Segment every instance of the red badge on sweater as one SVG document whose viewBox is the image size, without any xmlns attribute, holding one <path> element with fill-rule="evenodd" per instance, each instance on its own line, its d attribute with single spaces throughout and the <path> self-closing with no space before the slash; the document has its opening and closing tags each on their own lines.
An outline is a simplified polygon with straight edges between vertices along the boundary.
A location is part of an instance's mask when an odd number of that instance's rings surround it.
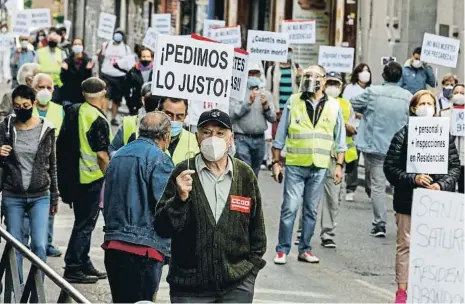
<svg viewBox="0 0 465 304">
<path fill-rule="evenodd" d="M 230 210 L 233 211 L 238 211 L 244 213 L 250 213 L 251 207 L 251 198 L 248 198 L 239 196 L 235 196 L 231 195 L 230 202 Z"/>
</svg>

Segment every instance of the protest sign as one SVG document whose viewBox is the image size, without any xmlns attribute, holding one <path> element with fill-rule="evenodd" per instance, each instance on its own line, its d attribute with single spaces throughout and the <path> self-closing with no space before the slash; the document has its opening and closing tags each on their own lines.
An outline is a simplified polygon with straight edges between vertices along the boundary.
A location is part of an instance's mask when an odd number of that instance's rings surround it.
<svg viewBox="0 0 465 304">
<path fill-rule="evenodd" d="M 50 9 L 46 8 L 40 9 L 33 9 L 25 10 L 30 13 L 31 17 L 30 26 L 31 29 L 42 29 L 51 27 L 51 20 Z"/>
<path fill-rule="evenodd" d="M 460 40 L 431 34 L 425 32 L 422 47 L 421 56 L 420 60 L 428 63 L 435 64 L 447 67 L 456 68 L 459 50 Z"/>
<path fill-rule="evenodd" d="M 213 109 L 218 109 L 224 112 L 229 113 L 229 105 L 230 107 L 229 101 L 226 103 L 219 103 L 204 101 L 191 101 L 189 104 L 188 112 L 189 118 L 189 124 L 195 126 L 197 125 L 200 116 L 203 112 L 212 110 Z"/>
<path fill-rule="evenodd" d="M 315 35 L 316 37 L 316 20 L 282 20 L 281 32 L 289 34 L 289 44 L 314 44 L 316 40 Z"/>
<path fill-rule="evenodd" d="M 112 40 L 114 32 L 116 20 L 116 16 L 111 14 L 105 13 L 100 13 L 99 23 L 98 30 L 98 37 L 101 38 L 108 40 Z"/>
<path fill-rule="evenodd" d="M 171 14 L 153 14 L 152 17 L 152 28 L 153 28 L 159 33 L 166 35 L 170 35 L 171 33 Z"/>
<path fill-rule="evenodd" d="M 148 28 L 145 36 L 143 41 L 143 45 L 153 51 L 155 51 L 156 47 L 156 43 L 157 33 L 156 29 L 151 27 L 152 28 Z"/>
<path fill-rule="evenodd" d="M 464 303 L 464 225 L 464 194 L 430 190 L 418 188 L 414 190 L 411 217 L 408 292 L 407 303 Z"/>
<path fill-rule="evenodd" d="M 214 20 L 206 19 L 204 20 L 203 31 L 203 36 L 207 37 L 208 38 L 212 38 L 211 35 L 211 30 L 212 28 L 225 27 L 225 21 L 223 20 Z"/>
<path fill-rule="evenodd" d="M 446 117 L 409 117 L 407 159 L 407 173 L 440 174 L 448 174 L 448 168 L 449 138 L 450 119 Z"/>
<path fill-rule="evenodd" d="M 64 25 L 66 29 L 66 37 L 64 38 L 68 39 L 70 34 L 70 31 L 72 23 L 70 20 L 64 20 Z"/>
<path fill-rule="evenodd" d="M 241 29 L 240 24 L 236 26 L 214 28 L 210 29 L 211 36 L 210 38 L 221 43 L 233 45 L 235 47 L 240 48 L 242 44 L 241 33 Z"/>
<path fill-rule="evenodd" d="M 213 102 L 224 103 L 229 102 L 231 87 L 231 80 L 234 52 L 233 46 L 228 45 L 175 36 L 162 35 L 160 33 L 157 38 L 157 48 L 156 46 L 152 86 L 152 93 L 155 95 L 194 100 L 208 100 Z"/>
<path fill-rule="evenodd" d="M 247 50 L 249 53 L 250 58 L 259 58 L 264 61 L 287 62 L 288 49 L 289 45 L 289 34 L 285 33 L 280 33 L 264 31 L 249 30 L 248 35 Z"/>
<path fill-rule="evenodd" d="M 12 33 L 17 36 L 29 36 L 30 20 L 30 14 L 29 14 L 26 9 L 25 11 L 20 11 L 15 13 L 13 17 Z"/>
<path fill-rule="evenodd" d="M 323 66 L 328 72 L 331 71 L 343 73 L 351 73 L 353 69 L 354 57 L 354 48 L 343 47 L 321 46 L 320 45 L 319 52 L 318 64 Z"/>
<path fill-rule="evenodd" d="M 451 112 L 451 134 L 454 136 L 465 136 L 465 129 L 464 110 L 464 106 L 462 106 L 454 105 Z"/>
</svg>

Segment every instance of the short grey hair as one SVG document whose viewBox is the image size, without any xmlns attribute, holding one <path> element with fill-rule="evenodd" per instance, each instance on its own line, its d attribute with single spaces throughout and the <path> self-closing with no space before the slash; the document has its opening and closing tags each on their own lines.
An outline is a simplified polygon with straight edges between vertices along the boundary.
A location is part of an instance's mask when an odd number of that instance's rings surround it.
<svg viewBox="0 0 465 304">
<path fill-rule="evenodd" d="M 51 84 L 54 85 L 53 80 L 50 76 L 50 75 L 43 73 L 38 73 L 38 74 L 34 76 L 32 84 L 32 88 L 35 89 L 37 85 L 38 85 L 40 81 L 45 80 L 50 81 Z"/>
<path fill-rule="evenodd" d="M 160 111 L 155 111 L 146 114 L 142 119 L 139 126 L 139 135 L 145 137 L 152 139 L 163 139 L 167 133 L 170 133 L 171 127 L 171 123 L 170 119 L 168 115 Z"/>
<path fill-rule="evenodd" d="M 19 84 L 26 85 L 26 79 L 29 78 L 33 78 L 34 76 L 34 71 L 39 70 L 40 70 L 40 65 L 36 63 L 24 63 L 20 68 L 17 74 L 17 80 Z"/>
</svg>

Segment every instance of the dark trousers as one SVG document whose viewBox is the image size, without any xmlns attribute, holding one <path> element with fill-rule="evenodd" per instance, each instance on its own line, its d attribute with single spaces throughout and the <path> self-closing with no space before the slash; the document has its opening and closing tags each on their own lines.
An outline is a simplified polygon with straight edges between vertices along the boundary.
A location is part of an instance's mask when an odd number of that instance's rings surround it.
<svg viewBox="0 0 465 304">
<path fill-rule="evenodd" d="M 250 275 L 241 284 L 231 291 L 226 294 L 222 296 L 201 297 L 191 296 L 177 296 L 172 293 L 170 298 L 172 303 L 253 303 L 255 281 L 256 277 L 254 275 Z"/>
<path fill-rule="evenodd" d="M 458 189 L 459 193 L 464 193 L 464 185 L 465 187 L 464 182 L 465 184 L 464 175 L 464 166 L 461 166 L 460 170 L 460 174 L 458 184 Z"/>
<path fill-rule="evenodd" d="M 140 301 L 154 301 L 154 296 L 158 289 L 161 278 L 163 263 L 151 258 L 121 251 L 115 250 L 105 250 L 105 266 L 107 273 L 112 296 L 113 303 L 134 303 Z"/>
<path fill-rule="evenodd" d="M 81 269 L 84 267 L 91 265 L 89 254 L 91 242 L 91 237 L 98 218 L 100 209 L 99 210 L 100 193 L 103 183 L 103 179 L 99 180 L 87 185 L 80 185 L 79 193 L 78 196 L 73 203 L 73 209 L 75 217 L 75 220 L 65 257 L 66 268 L 70 270 L 73 269 Z"/>
</svg>

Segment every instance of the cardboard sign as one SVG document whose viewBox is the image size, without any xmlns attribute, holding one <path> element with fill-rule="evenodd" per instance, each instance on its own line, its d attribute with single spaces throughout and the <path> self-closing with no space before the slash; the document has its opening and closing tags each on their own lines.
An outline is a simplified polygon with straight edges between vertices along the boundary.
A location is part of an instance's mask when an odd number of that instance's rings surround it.
<svg viewBox="0 0 465 304">
<path fill-rule="evenodd" d="M 237 48 L 240 48 L 242 44 L 241 35 L 241 29 L 240 25 L 236 25 L 238 26 L 225 27 L 217 28 L 212 28 L 210 31 L 211 35 L 211 39 L 212 39 L 221 43 L 226 44 L 232 45 Z"/>
<path fill-rule="evenodd" d="M 30 25 L 31 29 L 42 29 L 51 27 L 51 20 L 50 9 L 46 8 L 40 9 L 31 9 L 27 10 L 31 15 L 31 21 Z"/>
<path fill-rule="evenodd" d="M 157 38 L 157 48 L 156 46 L 152 86 L 152 93 L 155 95 L 194 100 L 207 100 L 220 103 L 229 103 L 231 87 L 231 80 L 234 52 L 234 48 L 230 45 L 210 42 L 175 36 L 171 36 L 159 34 Z"/>
<path fill-rule="evenodd" d="M 208 38 L 212 38 L 211 33 L 211 29 L 221 27 L 225 27 L 225 21 L 223 20 L 214 20 L 206 19 L 204 20 L 203 29 L 203 36 L 207 37 Z"/>
<path fill-rule="evenodd" d="M 281 32 L 289 34 L 289 44 L 314 44 L 316 41 L 316 20 L 282 20 Z"/>
<path fill-rule="evenodd" d="M 249 30 L 248 35 L 247 50 L 249 53 L 250 58 L 256 58 L 264 61 L 287 62 L 288 49 L 289 45 L 289 34 L 285 33 L 280 33 L 264 31 Z"/>
<path fill-rule="evenodd" d="M 422 51 L 420 60 L 428 63 L 435 64 L 447 67 L 456 68 L 460 44 L 460 40 L 450 38 L 437 35 L 434 35 L 429 33 L 425 33 L 422 46 Z"/>
<path fill-rule="evenodd" d="M 460 106 L 456 105 L 452 107 L 451 116 L 451 135 L 456 136 L 465 136 L 465 127 L 464 110 L 464 106 Z"/>
<path fill-rule="evenodd" d="M 243 213 L 250 213 L 251 209 L 251 198 L 249 198 L 238 196 L 231 195 L 230 202 L 230 210 L 233 211 L 237 211 Z"/>
<path fill-rule="evenodd" d="M 25 11 L 20 11 L 15 13 L 13 17 L 12 29 L 12 33 L 16 36 L 29 36 L 30 30 L 29 31 L 30 25 L 30 14 L 29 14 L 26 9 Z"/>
<path fill-rule="evenodd" d="M 445 117 L 409 117 L 408 141 L 407 156 L 407 173 L 438 174 L 448 174 L 448 168 L 449 138 L 450 119 Z"/>
<path fill-rule="evenodd" d="M 66 29 L 66 37 L 64 38 L 68 39 L 70 34 L 70 31 L 72 23 L 70 20 L 64 20 L 64 25 Z"/>
<path fill-rule="evenodd" d="M 156 47 L 156 42 L 157 34 L 158 34 L 155 28 L 149 27 L 151 28 L 148 28 L 142 44 L 153 51 L 155 51 Z"/>
<path fill-rule="evenodd" d="M 407 303 L 464 303 L 464 290 L 463 286 L 464 280 L 464 194 L 430 190 L 418 188 L 414 190 L 411 217 L 408 292 Z"/>
<path fill-rule="evenodd" d="M 153 28 L 159 33 L 166 35 L 170 35 L 171 33 L 171 14 L 153 14 L 152 17 L 152 28 Z"/>
<path fill-rule="evenodd" d="M 100 15 L 98 30 L 98 32 L 97 36 L 104 39 L 108 40 L 112 40 L 115 28 L 116 18 L 116 16 L 111 14 L 101 12 Z"/>
<path fill-rule="evenodd" d="M 340 47 L 324 46 L 320 46 L 319 51 L 319 55 L 318 64 L 323 66 L 328 72 L 333 71 L 333 72 L 348 73 L 352 73 L 353 69 L 354 57 L 354 48 Z"/>
<path fill-rule="evenodd" d="M 192 100 L 194 101 L 189 102 L 188 114 L 189 118 L 189 124 L 192 125 L 196 126 L 198 122 L 200 116 L 203 112 L 212 110 L 213 109 L 218 109 L 226 113 L 229 113 L 230 109 L 230 105 L 228 101 L 228 103 L 218 103 L 206 101 L 196 101 Z"/>
</svg>

